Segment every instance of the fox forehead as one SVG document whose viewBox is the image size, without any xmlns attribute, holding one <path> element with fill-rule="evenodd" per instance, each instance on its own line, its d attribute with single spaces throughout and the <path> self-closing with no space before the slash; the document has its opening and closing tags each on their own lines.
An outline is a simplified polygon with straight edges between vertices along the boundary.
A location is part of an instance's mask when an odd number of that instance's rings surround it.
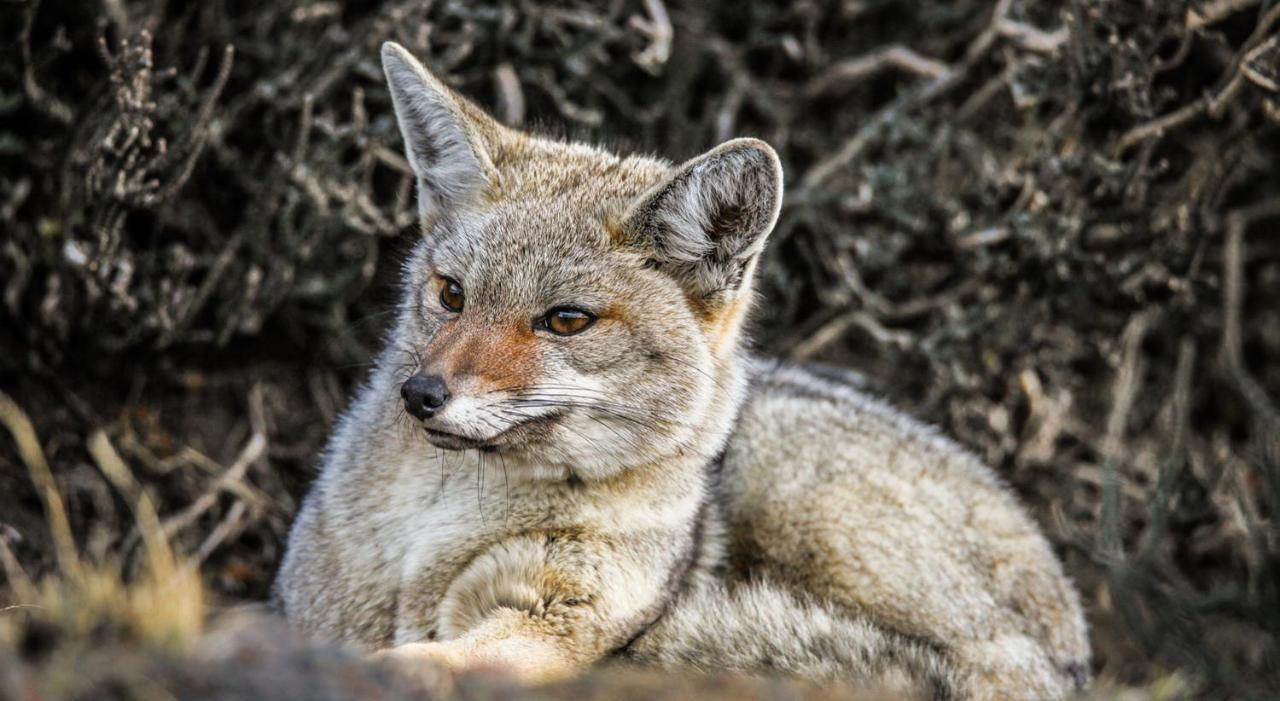
<svg viewBox="0 0 1280 701">
<path fill-rule="evenodd" d="M 591 306 L 607 305 L 616 292 L 626 289 L 628 280 L 643 267 L 643 256 L 611 241 L 605 215 L 575 209 L 574 202 L 555 201 L 504 203 L 486 211 L 452 217 L 436 226 L 422 243 L 424 254 L 418 275 L 436 274 L 453 278 L 463 285 L 468 304 L 489 307 L 506 307 L 526 304 Z"/>
<path fill-rule="evenodd" d="M 496 181 L 489 185 L 488 197 L 492 202 L 533 200 L 547 200 L 569 197 L 579 201 L 586 207 L 608 205 L 619 200 L 629 200 L 637 196 L 660 179 L 672 165 L 665 160 L 635 155 L 621 156 L 588 144 L 553 141 L 523 134 L 515 143 L 498 150 L 495 156 Z"/>
<path fill-rule="evenodd" d="M 534 153 L 530 146 L 522 159 L 505 161 L 503 175 L 489 196 L 472 206 L 460 208 L 439 218 L 424 235 L 425 262 L 430 271 L 465 281 L 469 299 L 496 302 L 533 296 L 549 304 L 588 300 L 557 300 L 556 296 L 578 294 L 591 290 L 614 290 L 625 285 L 626 271 L 638 269 L 644 260 L 636 253 L 620 245 L 613 222 L 628 204 L 659 180 L 668 166 L 647 158 L 620 158 L 586 146 L 557 144 Z"/>
</svg>

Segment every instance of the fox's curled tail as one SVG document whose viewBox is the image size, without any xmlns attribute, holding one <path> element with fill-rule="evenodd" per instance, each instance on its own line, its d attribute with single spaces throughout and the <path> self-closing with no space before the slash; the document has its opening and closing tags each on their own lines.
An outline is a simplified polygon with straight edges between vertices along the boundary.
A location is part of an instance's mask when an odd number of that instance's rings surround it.
<svg viewBox="0 0 1280 701">
<path fill-rule="evenodd" d="M 640 663 L 665 668 L 780 674 L 813 680 L 838 680 L 891 696 L 942 700 L 968 698 L 945 655 L 929 643 L 883 629 L 866 620 L 850 617 L 815 602 L 805 601 L 770 583 L 759 581 L 731 586 L 710 579 L 683 593 L 669 611 L 624 651 L 622 656 Z"/>
</svg>

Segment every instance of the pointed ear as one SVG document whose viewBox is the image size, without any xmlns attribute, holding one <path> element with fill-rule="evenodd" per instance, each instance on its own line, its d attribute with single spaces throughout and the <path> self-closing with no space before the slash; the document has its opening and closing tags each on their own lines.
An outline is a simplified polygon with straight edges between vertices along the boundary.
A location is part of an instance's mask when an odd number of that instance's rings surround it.
<svg viewBox="0 0 1280 701">
<path fill-rule="evenodd" d="M 419 212 L 424 221 L 428 221 L 444 209 L 470 201 L 495 182 L 497 176 L 493 156 L 505 134 L 505 129 L 476 106 L 454 92 L 432 74 L 401 45 L 387 41 L 382 48 L 382 62 L 409 163 L 418 180 Z"/>
<path fill-rule="evenodd" d="M 769 145 L 757 139 L 734 139 L 676 168 L 668 176 L 630 205 L 623 216 L 621 227 L 625 242 L 646 249 L 657 266 L 671 273 L 695 301 L 714 304 L 730 298 L 749 283 L 754 263 L 778 217 L 782 196 L 782 169 L 777 155 Z"/>
</svg>

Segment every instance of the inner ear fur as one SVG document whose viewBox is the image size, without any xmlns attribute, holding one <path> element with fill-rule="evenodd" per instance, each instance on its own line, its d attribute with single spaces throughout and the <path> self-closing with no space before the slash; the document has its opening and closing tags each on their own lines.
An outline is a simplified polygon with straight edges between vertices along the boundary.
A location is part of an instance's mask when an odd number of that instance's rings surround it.
<svg viewBox="0 0 1280 701">
<path fill-rule="evenodd" d="M 777 155 L 769 145 L 755 138 L 734 139 L 677 167 L 625 210 L 621 226 L 626 242 L 645 251 L 655 264 L 673 275 L 694 301 L 709 302 L 731 298 L 749 282 L 751 269 L 777 219 L 782 199 L 782 169 Z"/>
</svg>

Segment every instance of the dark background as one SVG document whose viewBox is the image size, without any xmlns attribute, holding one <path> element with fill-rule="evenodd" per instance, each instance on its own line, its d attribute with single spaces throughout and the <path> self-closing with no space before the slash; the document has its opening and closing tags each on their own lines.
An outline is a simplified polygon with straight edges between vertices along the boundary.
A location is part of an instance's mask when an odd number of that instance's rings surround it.
<svg viewBox="0 0 1280 701">
<path fill-rule="evenodd" d="M 87 562 L 123 561 L 127 580 L 140 554 L 137 521 L 86 446 L 101 430 L 154 500 L 166 535 L 198 562 L 216 606 L 265 598 L 291 520 L 329 428 L 378 347 L 400 260 L 415 236 L 410 183 L 378 61 L 380 42 L 394 38 L 501 119 L 536 131 L 684 160 L 734 135 L 766 138 L 783 157 L 788 197 L 762 267 L 754 338 L 765 353 L 842 363 L 863 371 L 876 391 L 960 440 L 994 466 L 1034 510 L 1087 601 L 1098 673 L 1125 685 L 1173 683 L 1219 696 L 1259 696 L 1280 686 L 1280 303 L 1280 5 L 1270 0 L 965 0 L 485 2 L 0 2 L 0 386 L 31 420 L 68 508 L 77 545 Z M 57 575 L 42 500 L 8 434 L 0 443 L 0 537 L 31 576 Z"/>
</svg>

